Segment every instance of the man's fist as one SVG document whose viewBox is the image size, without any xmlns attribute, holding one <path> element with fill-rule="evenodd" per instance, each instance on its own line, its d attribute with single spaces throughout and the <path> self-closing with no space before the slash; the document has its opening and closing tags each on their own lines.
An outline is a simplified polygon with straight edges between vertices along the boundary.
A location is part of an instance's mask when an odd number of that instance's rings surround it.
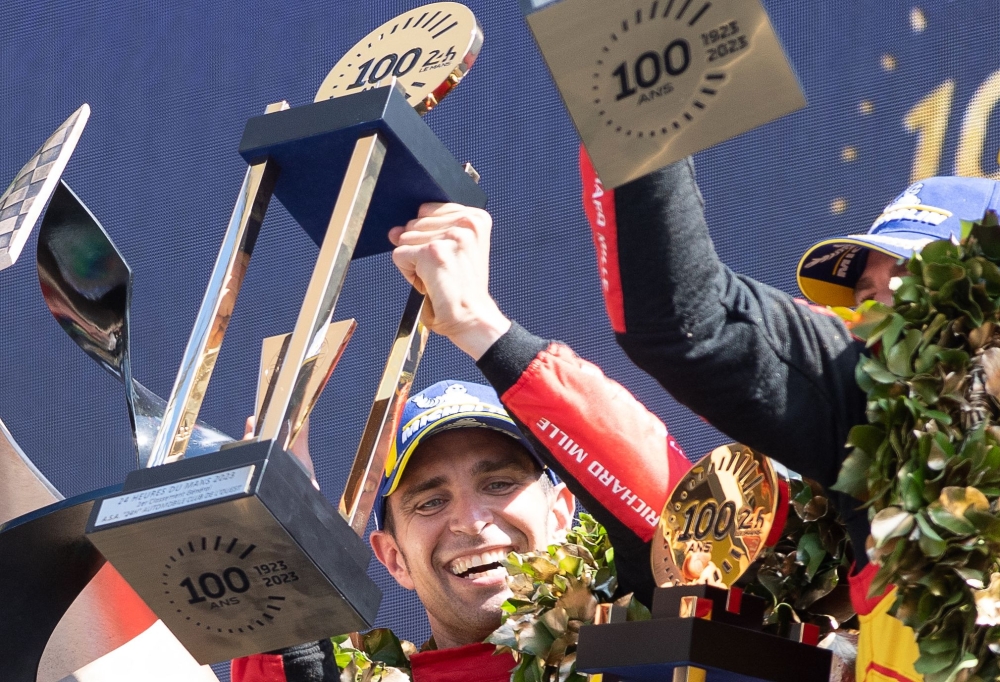
<svg viewBox="0 0 1000 682">
<path fill-rule="evenodd" d="M 428 203 L 420 207 L 417 218 L 402 227 L 393 227 L 388 237 L 396 247 L 392 256 L 394 262 L 407 281 L 428 297 L 424 311 L 424 322 L 431 330 L 448 337 L 459 348 L 478 360 L 494 342 L 510 328 L 511 323 L 500 311 L 489 293 L 489 253 L 492 218 L 486 211 L 455 204 Z"/>
</svg>

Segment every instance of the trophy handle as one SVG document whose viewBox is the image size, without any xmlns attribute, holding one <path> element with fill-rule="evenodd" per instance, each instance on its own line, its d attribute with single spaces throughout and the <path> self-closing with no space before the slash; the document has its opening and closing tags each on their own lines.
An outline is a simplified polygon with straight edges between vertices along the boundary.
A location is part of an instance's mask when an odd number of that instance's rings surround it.
<svg viewBox="0 0 1000 682">
<path fill-rule="evenodd" d="M 266 159 L 249 166 L 242 186 L 189 341 L 159 430 L 146 466 L 151 467 L 178 460 L 183 457 L 205 395 L 240 290 L 279 174 L 279 168 L 273 160 Z M 267 106 L 266 114 L 288 109 L 287 101 Z"/>
<path fill-rule="evenodd" d="M 406 401 L 428 338 L 428 329 L 419 321 L 426 296 L 411 288 L 389 356 L 340 502 L 340 513 L 360 537 L 364 534 L 373 507 L 392 441 L 395 436 L 402 407 Z"/>
<path fill-rule="evenodd" d="M 348 268 L 385 159 L 386 145 L 381 133 L 373 132 L 357 139 L 328 226 L 283 363 L 275 378 L 271 401 L 259 430 L 259 439 L 274 441 L 284 450 L 290 443 L 289 433 L 282 431 L 295 409 L 295 389 L 303 374 L 306 381 L 314 369 L 306 360 L 317 339 L 324 334 L 344 284 Z"/>
</svg>

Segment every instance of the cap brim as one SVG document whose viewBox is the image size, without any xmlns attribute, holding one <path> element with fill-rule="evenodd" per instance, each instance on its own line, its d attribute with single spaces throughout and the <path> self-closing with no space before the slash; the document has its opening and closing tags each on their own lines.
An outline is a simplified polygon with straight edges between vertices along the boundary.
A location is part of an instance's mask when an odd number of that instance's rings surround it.
<svg viewBox="0 0 1000 682">
<path fill-rule="evenodd" d="M 798 286 L 807 299 L 820 305 L 851 307 L 855 307 L 854 290 L 857 279 L 834 282 L 823 279 L 811 277 L 803 273 L 806 262 L 816 255 L 817 251 L 826 247 L 851 246 L 858 246 L 896 258 L 909 258 L 914 252 L 918 252 L 927 244 L 934 240 L 922 234 L 894 231 L 893 235 L 855 235 L 825 240 L 813 245 L 800 259 L 796 272 Z"/>
</svg>

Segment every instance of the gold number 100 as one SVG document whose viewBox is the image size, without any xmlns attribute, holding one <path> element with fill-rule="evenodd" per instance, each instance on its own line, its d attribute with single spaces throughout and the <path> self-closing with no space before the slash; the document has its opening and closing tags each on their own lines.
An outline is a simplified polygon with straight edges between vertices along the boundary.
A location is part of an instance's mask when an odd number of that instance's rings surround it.
<svg viewBox="0 0 1000 682">
<path fill-rule="evenodd" d="M 904 118 L 904 126 L 910 132 L 915 132 L 918 136 L 911 176 L 911 182 L 938 174 L 943 146 L 951 112 L 955 86 L 954 80 L 950 79 L 942 83 L 913 107 Z M 963 120 L 955 161 L 954 174 L 968 177 L 984 177 L 1000 181 L 1000 171 L 987 174 L 982 165 L 982 157 L 985 150 L 987 127 L 991 115 L 1000 103 L 1000 71 L 995 71 L 981 84 L 970 101 Z"/>
</svg>

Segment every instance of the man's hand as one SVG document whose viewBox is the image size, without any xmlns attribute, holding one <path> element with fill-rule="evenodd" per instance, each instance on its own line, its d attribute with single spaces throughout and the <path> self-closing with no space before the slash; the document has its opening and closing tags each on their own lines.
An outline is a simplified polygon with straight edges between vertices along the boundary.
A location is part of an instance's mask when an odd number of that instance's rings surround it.
<svg viewBox="0 0 1000 682">
<path fill-rule="evenodd" d="M 428 298 L 424 310 L 424 323 L 433 331 L 447 337 L 459 348 L 477 360 L 510 328 L 511 322 L 502 313 L 488 291 L 491 217 L 486 211 L 455 204 L 428 203 L 420 207 L 417 218 L 402 227 L 393 227 L 388 238 L 397 247 L 393 252 L 393 261 L 406 279 Z"/>
</svg>

